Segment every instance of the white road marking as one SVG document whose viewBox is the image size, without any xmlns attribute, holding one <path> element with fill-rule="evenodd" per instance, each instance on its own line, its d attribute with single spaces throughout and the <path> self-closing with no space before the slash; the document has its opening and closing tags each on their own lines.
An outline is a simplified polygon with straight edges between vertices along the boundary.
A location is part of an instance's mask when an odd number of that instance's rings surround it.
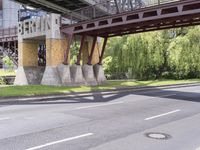
<svg viewBox="0 0 200 150">
<path fill-rule="evenodd" d="M 4 117 L 6 118 L 0 118 L 0 121 L 5 120 L 9 120 L 11 118 L 7 117 Z"/>
<path fill-rule="evenodd" d="M 108 106 L 112 105 L 121 104 L 125 102 L 112 102 L 114 103 L 109 103 L 96 105 L 93 105 L 80 107 L 75 108 L 75 110 L 85 109 L 90 108 L 100 107 L 104 106 Z"/>
<path fill-rule="evenodd" d="M 48 143 L 38 146 L 26 149 L 24 150 L 35 150 L 39 149 L 53 145 L 65 142 L 74 140 L 85 137 L 90 136 L 94 135 L 92 134 L 94 133 L 86 133 L 88 134 L 84 134 L 77 136 L 68 138 L 61 140 Z"/>
<path fill-rule="evenodd" d="M 182 110 L 179 109 L 172 111 L 158 115 L 144 119 L 146 121 L 150 120 L 164 116 L 175 113 L 180 111 Z"/>
</svg>

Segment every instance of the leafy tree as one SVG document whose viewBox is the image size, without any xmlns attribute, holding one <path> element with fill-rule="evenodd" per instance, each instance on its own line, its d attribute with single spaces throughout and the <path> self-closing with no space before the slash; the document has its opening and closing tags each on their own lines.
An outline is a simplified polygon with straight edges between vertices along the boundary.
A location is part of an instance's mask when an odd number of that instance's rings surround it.
<svg viewBox="0 0 200 150">
<path fill-rule="evenodd" d="M 116 37 L 109 40 L 106 51 L 106 57 L 104 62 L 106 63 L 105 71 L 109 76 L 111 78 L 126 78 L 126 77 L 138 79 L 143 80 L 151 79 L 168 78 L 180 79 L 185 78 L 195 78 L 200 76 L 200 60 L 199 56 L 200 52 L 200 26 L 195 27 L 181 28 L 159 31 L 137 34 L 121 37 Z"/>
</svg>

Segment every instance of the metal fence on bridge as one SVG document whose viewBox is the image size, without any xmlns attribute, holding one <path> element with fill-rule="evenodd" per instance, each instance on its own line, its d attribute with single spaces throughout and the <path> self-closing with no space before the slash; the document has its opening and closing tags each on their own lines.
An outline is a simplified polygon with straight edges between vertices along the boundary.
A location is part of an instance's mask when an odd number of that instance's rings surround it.
<svg viewBox="0 0 200 150">
<path fill-rule="evenodd" d="M 65 15 L 71 20 L 70 23 L 70 24 L 74 24 L 75 23 L 92 19 L 98 18 L 115 14 L 120 13 L 122 13 L 126 11 L 133 11 L 139 9 L 153 6 L 160 5 L 177 1 L 181 1 L 179 0 L 105 0 L 100 0 L 94 5 L 93 5 L 79 9 L 72 11 L 69 15 Z M 78 14 L 83 17 L 80 18 L 76 18 L 77 14 Z"/>
<path fill-rule="evenodd" d="M 13 27 L 11 28 L 6 28 L 0 29 L 0 38 L 6 37 L 17 36 L 17 27 Z"/>
</svg>

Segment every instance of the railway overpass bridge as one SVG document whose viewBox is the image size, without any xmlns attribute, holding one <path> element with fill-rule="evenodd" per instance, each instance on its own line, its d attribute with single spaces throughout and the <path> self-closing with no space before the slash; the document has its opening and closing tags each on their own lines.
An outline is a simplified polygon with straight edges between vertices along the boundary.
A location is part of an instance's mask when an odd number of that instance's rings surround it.
<svg viewBox="0 0 200 150">
<path fill-rule="evenodd" d="M 67 0 L 54 0 L 50 1 L 44 0 L 15 0 L 17 2 L 53 13 L 40 18 L 30 19 L 19 23 L 18 32 L 19 66 L 15 84 L 36 84 L 59 85 L 80 85 L 85 84 L 94 85 L 103 83 L 105 79 L 104 73 L 101 65 L 107 41 L 109 37 L 164 29 L 196 25 L 200 25 L 200 1 L 194 0 Z M 41 42 L 46 44 L 46 69 L 38 67 L 38 43 L 42 43 Z M 80 45 L 76 63 L 70 66 L 70 49 L 74 39 L 79 41 Z M 99 43 L 99 37 L 103 38 L 104 40 L 102 44 Z"/>
</svg>

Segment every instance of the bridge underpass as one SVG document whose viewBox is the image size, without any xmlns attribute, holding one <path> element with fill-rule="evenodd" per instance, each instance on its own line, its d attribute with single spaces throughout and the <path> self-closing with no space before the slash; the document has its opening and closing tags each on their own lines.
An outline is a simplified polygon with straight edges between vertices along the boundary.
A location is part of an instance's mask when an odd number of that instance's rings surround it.
<svg viewBox="0 0 200 150">
<path fill-rule="evenodd" d="M 120 3 L 117 1 L 110 1 L 110 9 L 112 5 L 112 10 L 106 11 L 102 14 L 98 15 L 100 8 L 96 7 L 103 3 L 98 3 L 94 5 L 90 4 L 89 6 L 72 10 L 70 10 L 68 6 L 66 9 L 70 12 L 61 12 L 59 13 L 70 21 L 66 24 L 57 24 L 56 31 L 53 26 L 57 21 L 49 23 L 49 29 L 52 33 L 49 38 L 46 33 L 40 36 L 36 36 L 36 23 L 24 22 L 20 23 L 19 31 L 20 40 L 18 45 L 22 45 L 20 50 L 22 54 L 28 49 L 24 44 L 29 40 L 29 42 L 37 39 L 46 41 L 46 51 L 47 65 L 45 71 L 41 73 L 40 81 L 36 84 L 58 85 L 80 85 L 84 84 L 93 85 L 104 83 L 105 79 L 102 67 L 102 61 L 108 37 L 119 36 L 130 34 L 165 29 L 196 25 L 200 25 L 200 2 L 195 0 L 180 0 L 176 1 L 172 0 L 164 1 L 158 0 L 153 3 L 148 3 L 145 1 L 139 5 L 135 3 Z M 21 55 L 19 59 L 21 70 L 19 78 L 17 74 L 17 79 L 27 77 L 24 68 L 30 67 L 32 71 L 38 64 L 36 63 L 37 57 L 27 52 L 25 55 Z M 80 46 L 76 64 L 70 66 L 70 49 L 74 39 L 78 39 L 80 42 Z M 25 81 L 15 82 L 18 84 L 34 84 L 36 83 L 31 81 L 29 82 Z M 103 44 L 98 44 L 98 37 L 104 38 Z M 50 11 L 56 12 L 53 7 L 49 7 Z M 41 9 L 43 5 L 37 1 L 33 2 L 39 4 Z M 29 33 L 30 27 L 35 33 Z M 81 60 L 85 60 L 81 67 Z M 51 5 L 56 5 L 52 0 Z M 31 47 L 29 44 L 29 49 L 33 47 L 34 43 Z M 30 60 L 31 57 L 36 59 L 35 60 Z M 34 7 L 33 3 L 29 3 Z M 28 74 L 30 74 L 30 68 L 29 69 Z M 37 70 L 34 74 L 38 74 Z M 46 5 L 43 9 L 46 10 Z M 46 2 L 45 0 L 40 2 Z M 88 14 L 84 12 L 90 12 Z M 33 79 L 37 81 L 37 78 Z M 63 6 L 65 6 L 63 1 Z"/>
</svg>

